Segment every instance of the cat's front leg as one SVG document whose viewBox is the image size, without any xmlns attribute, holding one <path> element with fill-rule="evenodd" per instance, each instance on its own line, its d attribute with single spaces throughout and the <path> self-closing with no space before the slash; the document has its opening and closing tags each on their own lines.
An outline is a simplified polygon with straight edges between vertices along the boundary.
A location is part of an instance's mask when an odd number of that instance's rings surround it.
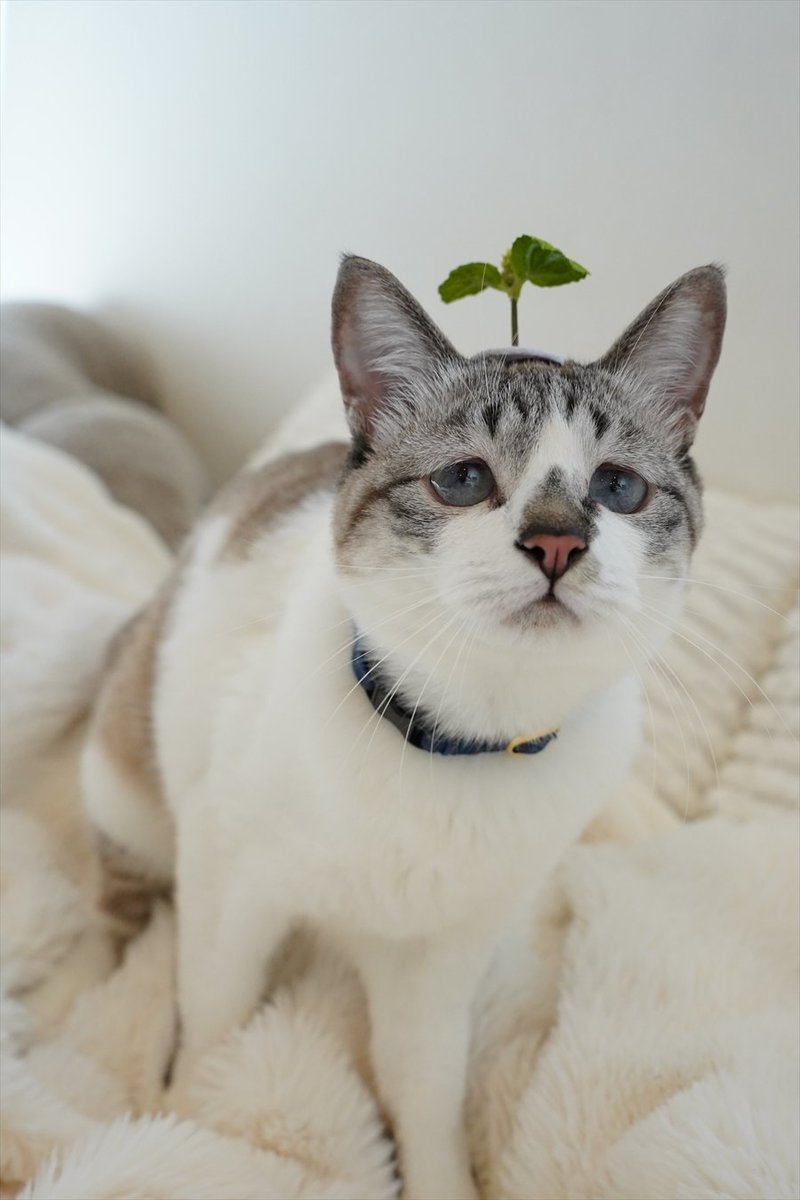
<svg viewBox="0 0 800 1200">
<path fill-rule="evenodd" d="M 196 822 L 179 823 L 177 885 L 178 939 L 178 1047 L 172 1077 L 172 1095 L 177 1098 L 192 1076 L 198 1060 L 232 1030 L 244 1024 L 256 1008 L 265 988 L 267 965 L 288 931 L 289 922 L 280 903 L 271 903 L 260 878 L 253 878 L 247 862 L 225 852 L 209 829 Z"/>
<path fill-rule="evenodd" d="M 491 941 L 460 936 L 446 939 L 371 943 L 361 947 L 360 960 L 369 1000 L 372 1060 L 382 1100 L 393 1121 L 406 1200 L 472 1200 L 477 1194 L 472 1175 L 464 1119 L 464 1102 L 471 1036 L 470 1011 L 477 984 L 491 954 Z"/>
</svg>

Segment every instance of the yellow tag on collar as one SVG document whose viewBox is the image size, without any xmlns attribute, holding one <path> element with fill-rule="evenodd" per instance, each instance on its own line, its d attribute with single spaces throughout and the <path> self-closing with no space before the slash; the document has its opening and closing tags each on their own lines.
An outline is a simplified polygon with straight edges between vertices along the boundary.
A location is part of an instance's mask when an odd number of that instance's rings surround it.
<svg viewBox="0 0 800 1200">
<path fill-rule="evenodd" d="M 555 728 L 530 735 L 522 735 L 510 740 L 505 748 L 509 754 L 516 755 L 536 754 L 542 750 L 553 740 L 557 737 L 559 730 Z"/>
</svg>

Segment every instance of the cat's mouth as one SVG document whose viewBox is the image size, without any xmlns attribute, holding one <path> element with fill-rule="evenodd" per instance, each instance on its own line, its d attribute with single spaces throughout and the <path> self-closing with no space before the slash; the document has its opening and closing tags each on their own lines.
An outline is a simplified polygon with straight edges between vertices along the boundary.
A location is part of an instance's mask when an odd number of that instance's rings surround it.
<svg viewBox="0 0 800 1200">
<path fill-rule="evenodd" d="M 528 603 L 518 614 L 518 620 L 525 625 L 539 628 L 548 627 L 554 627 L 564 622 L 575 624 L 579 622 L 579 616 L 568 603 L 552 589 L 542 596 Z"/>
<path fill-rule="evenodd" d="M 554 591 L 550 591 L 533 604 L 534 609 L 554 613 L 561 613 L 575 618 L 576 615 L 569 605 L 565 603 L 563 599 L 556 595 Z"/>
</svg>

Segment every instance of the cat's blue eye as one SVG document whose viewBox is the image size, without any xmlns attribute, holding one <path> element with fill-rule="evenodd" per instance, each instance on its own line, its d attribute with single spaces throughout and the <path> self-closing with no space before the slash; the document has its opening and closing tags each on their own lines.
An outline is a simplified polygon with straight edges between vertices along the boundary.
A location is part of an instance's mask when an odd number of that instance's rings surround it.
<svg viewBox="0 0 800 1200">
<path fill-rule="evenodd" d="M 597 469 L 592 477 L 589 487 L 589 495 L 592 500 L 614 512 L 622 514 L 631 514 L 636 512 L 644 505 L 649 493 L 648 483 L 634 471 L 624 468 L 608 465 L 604 465 Z"/>
<path fill-rule="evenodd" d="M 437 495 L 444 503 L 454 506 L 473 506 L 485 500 L 494 492 L 496 486 L 494 477 L 489 467 L 479 459 L 452 464 L 434 473 L 429 477 L 430 483 Z"/>
</svg>

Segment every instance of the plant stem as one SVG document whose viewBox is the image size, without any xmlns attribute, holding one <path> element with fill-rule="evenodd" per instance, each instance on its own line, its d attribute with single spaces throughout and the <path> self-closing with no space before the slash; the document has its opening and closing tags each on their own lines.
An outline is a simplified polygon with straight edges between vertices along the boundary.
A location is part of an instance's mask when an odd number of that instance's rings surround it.
<svg viewBox="0 0 800 1200">
<path fill-rule="evenodd" d="M 518 324 L 517 300 L 511 297 L 511 343 L 513 347 L 517 347 L 519 343 Z"/>
</svg>

